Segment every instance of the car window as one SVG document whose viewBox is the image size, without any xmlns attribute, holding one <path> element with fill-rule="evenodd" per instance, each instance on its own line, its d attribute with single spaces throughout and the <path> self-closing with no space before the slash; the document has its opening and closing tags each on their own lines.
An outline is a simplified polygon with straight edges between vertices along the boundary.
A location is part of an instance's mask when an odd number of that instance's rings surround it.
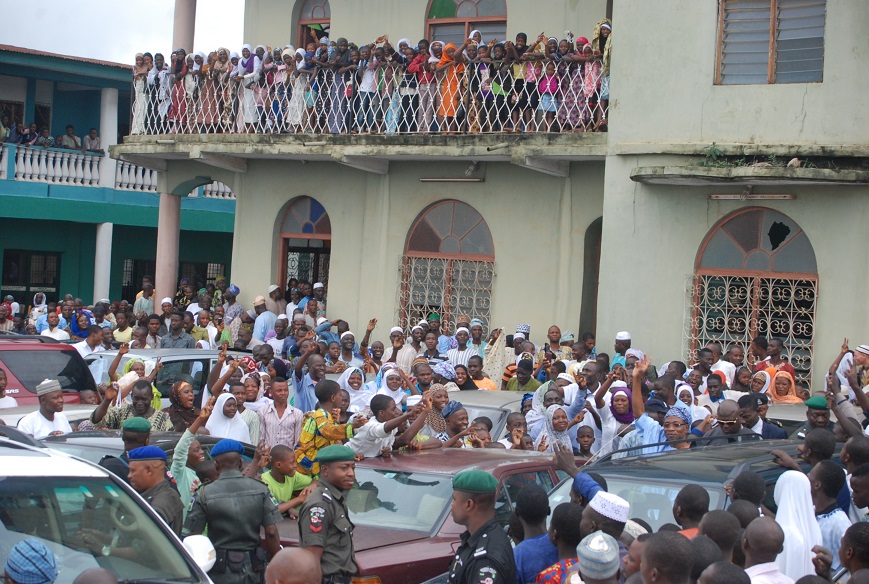
<svg viewBox="0 0 869 584">
<path fill-rule="evenodd" d="M 496 501 L 496 518 L 500 524 L 506 526 L 509 521 L 509 518 L 514 509 L 519 492 L 524 488 L 532 484 L 539 484 L 547 493 L 554 487 L 550 476 L 547 471 L 530 471 L 510 474 L 504 477 Z"/>
<path fill-rule="evenodd" d="M 155 385 L 161 393 L 163 397 L 168 397 L 170 389 L 175 382 L 180 381 L 185 381 L 191 384 L 197 396 L 206 382 L 209 371 L 209 358 L 202 358 L 200 359 L 165 361 L 155 380 Z"/>
<path fill-rule="evenodd" d="M 120 580 L 148 579 L 164 582 L 200 582 L 196 573 L 172 540 L 129 494 L 107 477 L 53 477 L 49 482 L 39 477 L 0 477 L 0 549 L 9 550 L 26 537 L 36 537 L 64 561 L 60 583 L 72 582 L 79 573 L 90 568 L 101 567 L 110 571 Z M 109 555 L 103 555 L 104 546 L 111 551 Z"/>
<path fill-rule="evenodd" d="M 432 534 L 449 507 L 452 496 L 451 478 L 446 476 L 411 472 L 399 472 L 361 467 L 356 467 L 356 485 L 347 495 L 346 500 L 351 519 L 355 525 L 365 525 L 379 527 L 388 526 L 392 528 L 423 532 Z"/>
<path fill-rule="evenodd" d="M 34 393 L 37 385 L 47 378 L 57 379 L 65 392 L 76 392 L 86 389 L 96 390 L 96 385 L 86 365 L 75 350 L 63 350 L 25 351 L 0 350 L 0 361 L 23 385 L 28 390 Z"/>
</svg>

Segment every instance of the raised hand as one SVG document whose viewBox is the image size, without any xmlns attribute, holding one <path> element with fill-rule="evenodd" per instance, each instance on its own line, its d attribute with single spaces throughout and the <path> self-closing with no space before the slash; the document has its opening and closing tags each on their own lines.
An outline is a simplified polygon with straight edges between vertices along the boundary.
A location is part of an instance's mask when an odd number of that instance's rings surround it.
<svg viewBox="0 0 869 584">
<path fill-rule="evenodd" d="M 547 439 L 545 436 L 541 439 L 541 441 L 537 449 L 540 452 L 544 452 L 546 451 L 548 446 Z"/>
<path fill-rule="evenodd" d="M 115 401 L 118 395 L 119 390 L 116 381 L 106 386 L 105 395 L 105 399 L 109 401 Z"/>
<path fill-rule="evenodd" d="M 844 354 L 848 352 L 849 352 L 849 339 L 845 337 L 841 348 L 841 353 Z"/>
<path fill-rule="evenodd" d="M 358 415 L 353 419 L 352 426 L 354 430 L 360 428 L 368 422 L 368 418 L 362 415 Z"/>
<path fill-rule="evenodd" d="M 217 398 L 214 396 L 212 396 L 201 410 L 199 416 L 203 424 L 208 420 L 213 411 Z"/>
<path fill-rule="evenodd" d="M 643 359 L 635 364 L 633 375 L 634 379 L 642 379 L 651 365 L 651 358 L 649 355 L 645 355 Z"/>
<path fill-rule="evenodd" d="M 130 343 L 122 343 L 119 347 L 118 352 L 120 355 L 124 355 L 128 353 L 130 349 L 129 344 Z"/>
</svg>

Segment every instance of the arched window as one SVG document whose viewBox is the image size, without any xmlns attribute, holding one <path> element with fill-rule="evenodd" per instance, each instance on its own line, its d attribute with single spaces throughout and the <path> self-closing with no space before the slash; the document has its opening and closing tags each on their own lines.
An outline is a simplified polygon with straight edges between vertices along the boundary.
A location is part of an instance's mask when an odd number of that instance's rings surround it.
<svg viewBox="0 0 869 584">
<path fill-rule="evenodd" d="M 280 280 L 285 287 L 289 279 L 306 280 L 312 283 L 319 281 L 327 283 L 329 268 L 331 241 L 331 226 L 329 217 L 323 206 L 316 200 L 305 195 L 292 200 L 287 207 L 280 226 L 281 256 L 279 268 Z"/>
<path fill-rule="evenodd" d="M 504 41 L 506 34 L 507 13 L 506 0 L 430 0 L 427 16 L 427 28 L 429 40 L 437 40 L 447 43 L 451 42 L 459 46 L 469 35 L 472 30 L 480 30 L 484 43 L 496 38 Z"/>
<path fill-rule="evenodd" d="M 402 265 L 402 276 L 399 291 L 399 321 L 403 327 L 408 328 L 434 311 L 440 314 L 443 322 L 454 322 L 456 316 L 467 314 L 489 324 L 494 267 L 494 248 L 491 233 L 485 220 L 476 209 L 460 201 L 444 200 L 431 205 L 418 216 L 408 233 Z"/>
<path fill-rule="evenodd" d="M 304 0 L 299 13 L 299 41 L 298 46 L 303 49 L 308 43 L 312 41 L 311 32 L 315 33 L 318 39 L 329 34 L 331 15 L 329 0 Z"/>
<path fill-rule="evenodd" d="M 799 380 L 809 383 L 812 364 L 815 309 L 818 284 L 816 258 L 810 241 L 799 225 L 783 213 L 771 209 L 754 207 L 737 211 L 716 224 L 707 235 L 697 255 L 695 271 L 689 291 L 690 316 L 688 346 L 690 359 L 696 356 L 696 351 L 710 341 L 719 341 L 726 349 L 736 343 L 747 352 L 753 338 L 760 335 L 783 340 L 784 348 L 783 354 L 795 369 Z"/>
</svg>

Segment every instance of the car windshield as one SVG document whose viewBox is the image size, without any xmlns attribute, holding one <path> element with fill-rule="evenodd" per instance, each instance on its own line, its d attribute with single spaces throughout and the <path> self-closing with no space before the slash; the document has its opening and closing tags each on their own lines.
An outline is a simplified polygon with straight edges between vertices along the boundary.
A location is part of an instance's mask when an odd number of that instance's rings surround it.
<svg viewBox="0 0 869 584">
<path fill-rule="evenodd" d="M 19 351 L 13 350 L 0 350 L 0 360 L 23 385 L 28 390 L 35 393 L 37 385 L 47 378 L 58 380 L 65 392 L 77 392 L 87 388 L 96 391 L 96 385 L 85 364 L 73 348 L 68 350 Z M 33 365 L 38 362 L 38 367 Z"/>
<path fill-rule="evenodd" d="M 110 571 L 120 580 L 131 581 L 143 579 L 167 582 L 200 582 L 197 574 L 182 554 L 179 547 L 140 506 L 129 494 L 107 477 L 53 477 L 49 480 L 33 477 L 4 477 L 0 478 L 0 549 L 11 550 L 18 541 L 34 536 L 54 552 L 63 568 L 57 582 L 61 584 L 71 583 L 81 571 L 100 566 Z"/>
<path fill-rule="evenodd" d="M 431 533 L 449 504 L 452 496 L 452 490 L 450 477 L 412 472 L 399 472 L 388 470 L 357 467 L 356 472 L 357 487 L 348 492 L 347 503 L 353 524 L 380 527 L 388 526 L 392 528 Z"/>
<path fill-rule="evenodd" d="M 169 390 L 176 381 L 185 381 L 191 384 L 194 390 L 194 394 L 198 396 L 207 378 L 211 365 L 210 358 L 202 356 L 196 357 L 192 350 L 189 358 L 173 359 L 161 359 L 162 366 L 154 382 L 155 387 L 159 390 L 164 398 L 169 397 Z M 102 383 L 108 383 L 108 368 L 116 355 L 112 354 L 106 355 L 97 354 L 89 358 L 92 375 Z M 127 362 L 133 359 L 141 359 L 145 365 L 145 374 L 150 375 L 156 364 L 156 358 L 143 358 L 133 355 L 123 355 L 117 373 L 121 374 Z"/>
<path fill-rule="evenodd" d="M 628 501 L 630 505 L 630 518 L 640 518 L 649 523 L 656 532 L 663 525 L 669 523 L 675 523 L 672 513 L 673 504 L 677 495 L 684 485 L 643 479 L 632 479 L 606 475 L 607 488 L 608 492 L 619 496 Z M 570 501 L 570 490 L 572 486 L 572 479 L 568 479 L 559 484 L 549 495 L 550 508 L 554 509 L 558 504 Z M 724 494 L 723 490 L 707 489 L 710 497 L 709 509 L 718 509 L 722 507 L 721 499 Z"/>
</svg>

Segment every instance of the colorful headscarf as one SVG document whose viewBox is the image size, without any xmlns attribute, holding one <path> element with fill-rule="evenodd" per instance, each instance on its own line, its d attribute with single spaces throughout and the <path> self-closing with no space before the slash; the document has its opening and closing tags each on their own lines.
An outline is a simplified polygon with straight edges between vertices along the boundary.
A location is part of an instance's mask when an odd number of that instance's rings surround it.
<svg viewBox="0 0 869 584">
<path fill-rule="evenodd" d="M 456 380 L 456 373 L 454 368 L 448 361 L 443 361 L 438 363 L 432 368 L 434 373 L 435 373 L 450 381 Z"/>
<path fill-rule="evenodd" d="M 802 404 L 803 402 L 796 394 L 795 381 L 792 375 L 785 371 L 777 371 L 774 376 L 768 393 L 771 403 L 792 404 Z M 783 396 L 778 395 L 775 386 L 775 380 L 779 378 L 786 378 L 790 384 L 789 392 Z"/>
<path fill-rule="evenodd" d="M 189 428 L 199 415 L 200 409 L 195 407 L 185 408 L 181 405 L 180 390 L 185 384 L 190 385 L 189 383 L 181 381 L 172 385 L 169 393 L 170 407 L 166 409 L 170 419 L 175 426 L 176 432 L 183 425 L 184 429 Z"/>
<path fill-rule="evenodd" d="M 465 409 L 460 401 L 452 400 L 442 409 L 441 414 L 445 420 L 455 413 L 459 411 Z"/>
<path fill-rule="evenodd" d="M 772 375 L 768 370 L 764 370 L 755 373 L 751 379 L 752 383 L 756 377 L 761 376 L 764 378 L 764 382 L 763 387 L 759 391 L 753 393 L 767 393 L 770 387 L 774 373 Z M 752 385 L 750 382 L 750 387 Z"/>
<path fill-rule="evenodd" d="M 667 411 L 665 415 L 665 419 L 668 417 L 677 417 L 681 419 L 690 426 L 692 422 L 692 416 L 687 407 L 679 407 L 674 405 Z"/>
<path fill-rule="evenodd" d="M 626 382 L 616 381 L 612 384 L 610 392 L 612 397 L 619 393 L 623 393 L 627 397 L 629 406 L 628 411 L 622 414 L 617 413 L 611 402 L 609 407 L 612 414 L 617 421 L 622 424 L 632 424 L 635 419 L 632 409 L 632 391 L 627 386 Z"/>
</svg>

